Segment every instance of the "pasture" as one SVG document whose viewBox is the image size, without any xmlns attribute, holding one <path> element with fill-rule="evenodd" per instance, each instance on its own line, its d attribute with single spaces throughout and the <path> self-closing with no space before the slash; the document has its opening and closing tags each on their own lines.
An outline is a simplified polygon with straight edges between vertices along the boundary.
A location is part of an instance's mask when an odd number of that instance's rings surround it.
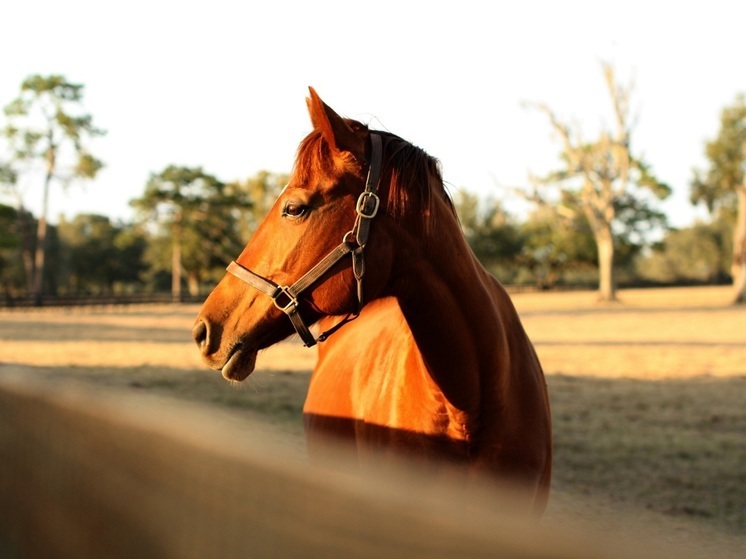
<svg viewBox="0 0 746 559">
<path fill-rule="evenodd" d="M 551 522 L 588 522 L 614 532 L 659 534 L 702 551 L 703 555 L 738 556 L 746 546 L 746 308 L 727 307 L 727 288 L 621 290 L 619 304 L 597 305 L 593 293 L 523 293 L 512 296 L 545 369 L 551 397 L 555 442 L 555 463 L 552 496 L 546 518 Z M 231 384 L 203 366 L 189 333 L 199 305 L 167 305 L 112 308 L 0 311 L 0 374 L 19 374 L 123 390 L 131 394 L 151 393 L 218 407 L 222 413 L 271 425 L 283 439 L 282 444 L 299 451 L 304 447 L 300 412 L 316 352 L 291 340 L 261 353 L 256 372 L 242 384 Z"/>
</svg>

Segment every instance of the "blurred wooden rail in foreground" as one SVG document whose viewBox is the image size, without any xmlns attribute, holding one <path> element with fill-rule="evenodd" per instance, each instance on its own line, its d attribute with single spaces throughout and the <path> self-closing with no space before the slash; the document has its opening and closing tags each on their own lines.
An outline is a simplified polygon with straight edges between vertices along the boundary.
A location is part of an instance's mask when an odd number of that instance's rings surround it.
<svg viewBox="0 0 746 559">
<path fill-rule="evenodd" d="M 523 523 L 479 503 L 464 507 L 459 497 L 416 472 L 399 470 L 361 478 L 313 468 L 280 443 L 268 428 L 237 423 L 232 417 L 200 407 L 164 400 L 113 393 L 59 383 L 42 383 L 13 375 L 0 376 L 0 557 L 23 558 L 219 558 L 248 557 L 439 558 L 501 557 L 510 558 L 555 558 L 646 557 L 639 549 L 622 552 L 612 543 L 549 526 Z"/>
</svg>

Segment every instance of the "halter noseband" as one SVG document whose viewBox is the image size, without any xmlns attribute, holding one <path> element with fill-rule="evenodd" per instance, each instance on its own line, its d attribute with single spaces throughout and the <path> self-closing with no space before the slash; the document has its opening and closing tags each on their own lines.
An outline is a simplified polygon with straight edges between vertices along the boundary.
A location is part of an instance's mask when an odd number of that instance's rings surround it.
<svg viewBox="0 0 746 559">
<path fill-rule="evenodd" d="M 380 135 L 371 133 L 371 158 L 364 191 L 360 195 L 356 204 L 356 217 L 352 230 L 347 233 L 340 244 L 291 286 L 281 286 L 255 273 L 234 261 L 229 264 L 227 271 L 256 289 L 271 297 L 276 307 L 286 314 L 306 347 L 311 347 L 318 341 L 324 341 L 346 323 L 358 317 L 363 305 L 362 279 L 365 273 L 364 249 L 368 239 L 371 221 L 377 214 L 380 202 L 377 191 L 382 161 L 382 141 Z M 350 313 L 337 324 L 315 338 L 303 320 L 298 310 L 300 294 L 312 285 L 348 253 L 352 255 L 352 268 L 357 284 L 358 305 L 356 310 Z"/>
</svg>

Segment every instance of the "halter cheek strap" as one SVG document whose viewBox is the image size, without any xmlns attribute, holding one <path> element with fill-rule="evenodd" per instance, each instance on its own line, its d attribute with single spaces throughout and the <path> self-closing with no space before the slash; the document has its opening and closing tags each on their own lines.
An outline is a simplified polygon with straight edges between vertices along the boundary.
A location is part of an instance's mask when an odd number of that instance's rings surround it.
<svg viewBox="0 0 746 559">
<path fill-rule="evenodd" d="M 311 347 L 318 341 L 323 341 L 349 321 L 356 319 L 364 305 L 362 283 L 365 272 L 364 249 L 367 243 L 371 222 L 378 212 L 380 201 L 377 192 L 382 160 L 382 141 L 380 135 L 371 133 L 371 158 L 365 188 L 358 198 L 356 205 L 356 217 L 352 230 L 345 235 L 341 243 L 293 284 L 289 286 L 282 286 L 257 274 L 234 261 L 229 264 L 227 271 L 273 299 L 275 306 L 286 314 L 306 347 Z M 351 254 L 353 272 L 357 285 L 357 309 L 349 314 L 333 327 L 314 338 L 299 312 L 299 296 L 317 281 L 347 254 Z"/>
</svg>

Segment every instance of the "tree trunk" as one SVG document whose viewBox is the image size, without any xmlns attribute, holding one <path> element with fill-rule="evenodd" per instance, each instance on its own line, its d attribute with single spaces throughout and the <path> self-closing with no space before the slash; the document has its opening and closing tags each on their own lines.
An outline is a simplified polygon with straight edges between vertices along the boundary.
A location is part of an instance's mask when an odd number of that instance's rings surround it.
<svg viewBox="0 0 746 559">
<path fill-rule="evenodd" d="M 50 130 L 48 136 L 49 143 L 46 152 L 46 172 L 44 184 L 41 214 L 38 221 L 32 286 L 32 295 L 35 305 L 39 306 L 42 304 L 45 261 L 45 253 L 47 241 L 47 221 L 49 190 L 50 184 L 53 177 L 56 164 L 56 147 L 54 140 L 52 131 Z"/>
<path fill-rule="evenodd" d="M 181 302 L 181 278 L 182 274 L 181 259 L 180 228 L 176 225 L 173 232 L 172 257 L 172 300 L 175 302 Z"/>
<path fill-rule="evenodd" d="M 19 231 L 21 242 L 21 252 L 25 275 L 26 287 L 27 296 L 33 294 L 34 288 L 34 256 L 33 252 L 34 242 L 33 234 L 31 230 L 32 222 L 31 216 L 26 211 L 22 202 L 19 199 L 18 209 Z"/>
<path fill-rule="evenodd" d="M 746 184 L 737 189 L 738 205 L 737 221 L 734 229 L 733 248 L 733 259 L 732 270 L 734 295 L 733 300 L 733 304 L 746 304 Z"/>
<path fill-rule="evenodd" d="M 599 301 L 616 301 L 616 288 L 613 275 L 614 257 L 614 251 L 613 236 L 610 226 L 593 231 L 597 247 L 599 272 Z"/>
<path fill-rule="evenodd" d="M 43 297 L 43 289 L 45 262 L 45 255 L 47 240 L 47 221 L 49 190 L 50 185 L 53 174 L 55 154 L 52 148 L 49 148 L 47 156 L 47 171 L 44 184 L 41 214 L 38 221 L 37 229 L 33 276 L 33 289 L 32 294 L 35 306 L 41 306 Z"/>
<path fill-rule="evenodd" d="M 191 272 L 192 273 L 187 272 L 187 281 L 188 291 L 190 296 L 195 296 L 199 295 L 199 277 L 197 273 Z"/>
<path fill-rule="evenodd" d="M 41 215 L 38 220 L 34 261 L 32 289 L 32 295 L 35 306 L 39 306 L 42 304 L 43 292 L 43 281 L 45 261 L 45 253 L 47 225 L 45 215 Z M 45 186 L 45 193 L 44 198 L 46 202 L 46 196 L 47 189 Z"/>
</svg>

